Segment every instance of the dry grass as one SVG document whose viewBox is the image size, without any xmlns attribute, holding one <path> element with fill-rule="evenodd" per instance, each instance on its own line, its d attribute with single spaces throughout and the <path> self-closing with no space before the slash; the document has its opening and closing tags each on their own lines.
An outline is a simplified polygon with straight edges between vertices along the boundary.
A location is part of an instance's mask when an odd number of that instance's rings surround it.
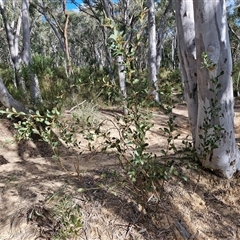
<svg viewBox="0 0 240 240">
<path fill-rule="evenodd" d="M 66 239 L 113 240 L 124 240 L 137 239 L 141 240 L 194 239 L 240 239 L 240 180 L 236 177 L 231 180 L 224 180 L 198 167 L 198 171 L 185 168 L 178 156 L 171 156 L 175 161 L 176 168 L 188 178 L 187 182 L 178 178 L 172 178 L 163 184 L 159 181 L 158 191 L 150 193 L 144 205 L 140 204 L 141 196 L 136 197 L 137 193 L 125 180 L 121 169 L 118 164 L 116 153 L 105 154 L 96 152 L 92 154 L 87 151 L 80 155 L 62 146 L 62 155 L 61 159 L 71 174 L 66 174 L 51 157 L 51 152 L 47 145 L 41 142 L 25 142 L 20 144 L 12 143 L 13 133 L 10 122 L 2 119 L 0 123 L 1 134 L 0 139 L 0 188 L 1 192 L 0 199 L 0 240 L 37 239 L 53 239 L 53 235 L 59 232 L 59 218 L 52 211 L 62 196 L 71 197 L 73 211 L 75 206 L 79 206 L 82 223 L 82 227 L 77 236 Z M 165 117 L 156 111 L 153 115 L 154 127 L 149 133 L 148 138 L 151 152 L 159 153 L 159 149 L 164 148 L 166 141 L 163 135 L 159 135 L 158 128 L 164 126 Z M 185 106 L 179 105 L 176 109 L 178 129 L 183 139 L 188 133 L 188 124 Z M 107 112 L 99 113 L 98 118 L 111 117 Z M 80 174 L 76 175 L 75 166 L 78 162 Z M 239 112 L 236 110 L 236 125 L 239 121 Z M 178 139 L 175 144 L 180 145 L 182 139 Z M 65 209 L 61 204 L 58 208 Z"/>
</svg>

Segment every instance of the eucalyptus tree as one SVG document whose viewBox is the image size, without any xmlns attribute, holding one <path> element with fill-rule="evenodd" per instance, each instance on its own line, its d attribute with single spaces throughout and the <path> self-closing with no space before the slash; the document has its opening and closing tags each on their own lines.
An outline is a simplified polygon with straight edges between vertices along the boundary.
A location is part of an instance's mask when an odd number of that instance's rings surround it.
<svg viewBox="0 0 240 240">
<path fill-rule="evenodd" d="M 156 49 L 156 69 L 158 74 L 161 66 L 162 58 L 162 53 L 163 45 L 164 35 L 166 31 L 166 25 L 170 11 L 172 10 L 173 2 L 172 0 L 167 0 L 169 1 L 160 1 L 159 6 L 156 8 L 162 9 L 162 8 L 164 9 L 163 13 L 159 14 L 161 15 L 158 21 L 157 28 L 157 33 L 156 40 L 157 38 Z M 170 22 L 169 20 L 168 22 Z"/>
<path fill-rule="evenodd" d="M 6 65 L 10 65 L 10 60 L 8 46 L 8 42 L 6 40 L 6 36 L 4 28 L 4 26 L 1 16 L 0 18 L 0 40 L 1 44 L 0 51 L 0 63 L 6 66 Z"/>
<path fill-rule="evenodd" d="M 102 31 L 99 31 L 99 25 L 97 21 L 90 16 L 81 11 L 79 12 L 72 11 L 69 15 L 69 49 L 73 64 L 77 66 L 86 67 L 90 67 L 96 70 L 103 70 L 103 68 L 107 66 L 106 61 L 106 57 L 104 49 L 104 43 Z"/>
<path fill-rule="evenodd" d="M 21 10 L 20 3 L 15 1 L 5 3 L 7 2 L 0 0 L 0 11 L 2 18 L 7 41 L 12 64 L 14 69 L 15 77 L 13 80 L 15 82 L 13 82 L 16 88 L 20 86 L 25 90 L 25 83 L 21 81 L 20 80 L 19 73 L 21 60 L 19 48 L 20 35 L 21 23 L 22 19 L 21 14 Z M 8 9 L 14 9 L 14 11 L 12 10 L 8 11 Z M 8 8 L 6 8 L 6 4 L 8 4 Z"/>
<path fill-rule="evenodd" d="M 136 68 L 137 64 L 134 64 L 141 59 L 137 59 L 140 45 L 144 44 L 144 37 L 146 30 L 147 20 L 146 18 L 148 9 L 145 6 L 144 1 L 140 0 L 128 1 L 130 0 L 121 0 L 116 3 L 111 5 L 113 10 L 112 18 L 111 18 L 113 26 L 115 42 L 115 55 L 117 56 L 118 70 L 120 88 L 124 99 L 127 97 L 126 93 L 127 91 L 125 82 L 128 81 L 133 89 L 133 75 L 137 75 L 140 70 Z M 155 87 L 154 96 L 159 96 L 156 87 L 156 81 L 154 81 Z M 146 54 L 143 58 L 146 62 L 146 58 L 147 53 L 145 49 L 142 49 Z M 157 97 L 155 100 L 159 102 Z M 153 73 L 150 77 L 155 75 Z M 127 113 L 126 108 L 125 109 L 125 113 Z"/>
<path fill-rule="evenodd" d="M 108 69 L 110 80 L 113 84 L 115 83 L 114 74 L 114 64 L 108 42 L 109 33 L 108 28 L 104 23 L 104 19 L 111 17 L 112 12 L 110 12 L 110 8 L 112 6 L 111 1 L 106 1 L 105 3 L 99 0 L 95 1 L 89 0 L 83 0 L 83 4 L 79 4 L 79 2 L 75 0 L 71 0 L 71 2 L 75 4 L 81 12 L 91 17 L 92 20 L 96 21 L 96 22 L 102 33 L 102 44 L 101 45 L 104 50 L 105 54 L 103 54 L 105 59 L 106 59 L 105 63 L 105 68 Z M 108 6 L 108 2 L 110 6 L 110 7 Z M 105 11 L 104 9 L 103 5 L 104 7 L 105 5 Z"/>
<path fill-rule="evenodd" d="M 134 44 L 137 35 L 141 36 L 138 31 L 142 31 L 139 20 L 144 12 L 143 5 L 143 1 L 136 0 L 132 1 L 126 0 L 121 0 L 116 2 L 108 0 L 89 1 L 85 0 L 83 5 L 78 5 L 79 9 L 93 18 L 99 25 L 100 29 L 102 29 L 103 43 L 105 47 L 105 51 L 106 63 L 109 70 L 110 77 L 113 83 L 115 82 L 112 76 L 112 70 L 116 67 L 118 76 L 120 89 L 123 99 L 126 99 L 127 95 L 126 82 L 126 62 L 130 55 L 134 58 L 136 48 L 135 48 Z M 130 64 L 134 65 L 134 60 L 132 60 Z M 76 3 L 75 1 L 71 1 Z"/>
<path fill-rule="evenodd" d="M 14 108 L 16 112 L 22 112 L 27 113 L 28 111 L 23 105 L 23 104 L 18 101 L 12 97 L 12 96 L 9 92 L 4 84 L 2 79 L 0 77 L 0 101 L 6 108 L 10 109 Z"/>
<path fill-rule="evenodd" d="M 158 103 L 160 102 L 159 98 L 158 87 L 157 68 L 157 53 L 156 34 L 156 30 L 155 11 L 155 0 L 149 0 L 147 1 L 148 5 L 148 37 L 149 57 L 149 63 L 148 61 L 149 67 L 148 66 L 149 74 L 149 79 L 151 84 L 151 88 L 153 88 L 150 93 L 153 97 L 156 102 Z"/>
<path fill-rule="evenodd" d="M 119 7 L 117 12 L 119 20 L 122 21 L 122 26 L 117 26 L 116 28 L 117 23 L 116 22 L 116 14 L 114 14 L 114 11 L 110 11 L 109 6 L 107 2 L 107 0 L 103 0 L 103 7 L 104 7 L 107 18 L 111 20 L 111 24 L 115 25 L 113 28 L 116 33 L 115 43 L 116 51 L 114 54 L 116 57 L 117 66 L 118 70 L 119 84 L 121 93 L 123 100 L 124 114 L 127 115 L 128 113 L 126 101 L 127 96 L 126 81 L 126 71 L 125 60 L 126 62 L 125 55 L 125 50 L 130 46 L 127 44 L 124 43 L 126 43 L 129 36 L 126 32 L 125 26 L 130 24 L 129 13 L 128 14 L 129 9 L 129 2 L 128 0 L 120 1 L 119 4 L 121 4 L 123 8 L 123 11 L 119 11 L 120 9 Z M 119 41 L 120 45 L 121 46 L 117 46 Z M 127 47 L 125 48 L 124 49 L 124 44 Z"/>
<path fill-rule="evenodd" d="M 177 8 L 184 6 L 188 6 L 185 11 L 179 10 L 180 16 L 176 17 L 183 19 L 177 24 L 184 25 L 180 27 L 185 31 L 189 32 L 193 31 L 192 22 L 194 21 L 196 52 L 196 58 L 194 55 L 194 42 L 191 48 L 186 49 L 193 52 L 188 53 L 189 61 L 196 59 L 196 68 L 193 63 L 189 66 L 186 62 L 181 61 L 182 68 L 186 71 L 188 67 L 195 68 L 191 71 L 197 78 L 197 91 L 193 91 L 192 94 L 197 94 L 198 103 L 197 104 L 197 121 L 194 134 L 195 136 L 195 148 L 203 165 L 208 168 L 227 178 L 231 178 L 236 171 L 240 169 L 240 155 L 236 143 L 234 131 L 234 112 L 233 105 L 234 103 L 232 81 L 232 59 L 228 31 L 228 26 L 225 0 L 207 1 L 209 0 L 193 0 L 193 9 L 189 0 L 182 0 L 182 4 L 176 4 Z M 193 35 L 191 39 L 184 38 L 185 46 L 190 46 L 187 40 L 194 41 Z M 191 76 L 189 77 L 185 81 L 192 81 Z M 193 18 L 192 10 L 194 13 L 194 20 L 189 18 Z"/>
<path fill-rule="evenodd" d="M 6 3 L 1 0 L 0 3 L 0 11 L 4 25 L 7 40 L 9 48 L 9 52 L 11 57 L 11 62 L 14 68 L 15 76 L 14 83 L 15 87 L 20 87 L 26 92 L 25 80 L 19 76 L 20 71 L 23 64 L 27 66 L 31 65 L 31 54 L 30 31 L 31 29 L 29 13 L 29 0 L 15 1 L 14 0 L 8 5 L 7 9 L 5 5 Z M 41 100 L 41 95 L 38 80 L 36 74 L 30 73 L 30 93 L 31 97 L 34 102 Z M 8 8 L 13 8 L 11 9 L 15 11 L 9 11 Z M 21 45 L 21 52 L 20 49 L 20 43 Z"/>
<path fill-rule="evenodd" d="M 166 21 L 172 7 L 172 0 L 168 1 L 161 1 L 157 3 L 153 0 L 147 0 L 148 12 L 148 49 L 149 49 L 148 53 L 149 57 L 148 66 L 149 78 L 152 90 L 151 89 L 150 93 L 158 104 L 160 102 L 159 97 L 158 89 L 159 81 L 158 76 L 160 69 L 162 58 L 162 52 L 164 36 L 166 29 Z M 161 10 L 164 9 L 164 11 Z M 158 15 L 158 19 L 157 16 L 155 16 Z"/>
<path fill-rule="evenodd" d="M 36 73 L 33 72 L 31 68 L 32 59 L 31 54 L 31 44 L 30 31 L 31 27 L 30 26 L 29 5 L 29 0 L 22 0 L 22 50 L 21 55 L 22 63 L 27 67 L 29 71 L 30 81 L 30 95 L 32 100 L 36 103 L 42 101 L 41 93 L 39 85 L 39 82 Z"/>
<path fill-rule="evenodd" d="M 59 45 L 61 49 L 65 59 L 65 69 L 66 75 L 68 78 L 70 74 L 71 76 L 72 70 L 71 61 L 70 57 L 69 48 L 68 33 L 69 15 L 66 9 L 66 0 L 57 1 L 57 0 L 50 1 L 38 0 L 34 0 L 32 4 L 33 4 L 39 13 L 41 13 L 52 29 L 55 35 L 59 42 Z"/>
</svg>

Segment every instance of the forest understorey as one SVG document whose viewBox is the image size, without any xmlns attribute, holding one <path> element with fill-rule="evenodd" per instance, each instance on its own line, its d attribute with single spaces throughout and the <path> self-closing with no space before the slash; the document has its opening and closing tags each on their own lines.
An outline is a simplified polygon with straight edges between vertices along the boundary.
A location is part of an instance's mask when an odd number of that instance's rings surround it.
<svg viewBox="0 0 240 240">
<path fill-rule="evenodd" d="M 85 152 L 80 155 L 61 145 L 61 161 L 68 171 L 67 173 L 60 167 L 58 162 L 52 158 L 52 150 L 46 143 L 39 141 L 24 141 L 17 144 L 13 137 L 14 131 L 12 123 L 7 119 L 2 118 L 0 122 L 0 227 L 0 240 L 63 239 L 106 240 L 128 240 L 132 239 L 161 240 L 174 239 L 178 240 L 195 239 L 208 240 L 219 239 L 240 239 L 240 179 L 237 174 L 232 180 L 221 179 L 209 171 L 202 169 L 200 165 L 195 169 L 186 167 L 179 156 L 172 155 L 171 159 L 175 161 L 175 167 L 187 178 L 187 182 L 179 177 L 171 177 L 166 182 L 159 181 L 159 192 L 150 192 L 145 200 L 126 182 L 115 152 Z M 154 126 L 148 134 L 149 151 L 159 154 L 159 149 L 163 149 L 166 145 L 166 140 L 163 135 L 159 135 L 158 129 L 164 126 L 167 116 L 158 111 L 153 111 L 153 120 Z M 189 129 L 186 106 L 180 103 L 174 110 L 176 117 L 177 130 L 180 136 L 175 143 L 177 147 L 189 133 Z M 236 103 L 235 108 L 235 122 L 237 143 L 240 138 L 240 104 Z M 113 118 L 114 112 L 99 110 L 99 118 Z M 57 237 L 65 223 L 67 231 L 61 239 Z M 77 237 L 70 237 L 66 234 L 78 230 Z M 79 224 L 78 228 L 71 226 L 71 221 L 75 224 Z"/>
</svg>

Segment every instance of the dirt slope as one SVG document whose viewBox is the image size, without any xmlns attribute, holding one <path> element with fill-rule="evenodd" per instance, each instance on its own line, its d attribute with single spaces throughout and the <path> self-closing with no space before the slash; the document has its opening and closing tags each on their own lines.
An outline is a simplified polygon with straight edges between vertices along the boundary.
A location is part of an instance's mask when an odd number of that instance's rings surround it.
<svg viewBox="0 0 240 240">
<path fill-rule="evenodd" d="M 52 159 L 52 151 L 45 143 L 37 141 L 33 142 L 27 141 L 18 144 L 14 142 L 13 137 L 14 131 L 10 122 L 1 118 L 0 123 L 0 228 L 0 240 L 11 239 L 15 240 L 22 239 L 26 240 L 37 239 L 53 239 L 53 235 L 59 231 L 60 222 L 52 214 L 51 209 L 57 205 L 59 210 L 64 204 L 67 196 L 71 196 L 72 208 L 79 205 L 83 224 L 76 239 L 102 240 L 145 239 L 159 240 L 172 239 L 230 239 L 240 239 L 240 180 L 237 176 L 230 181 L 218 178 L 210 172 L 202 171 L 199 166 L 198 171 L 182 167 L 178 156 L 172 157 L 176 162 L 176 166 L 188 177 L 188 181 L 173 178 L 160 187 L 162 192 L 149 194 L 145 209 L 136 201 L 136 197 L 129 188 L 121 176 L 121 170 L 115 153 L 104 154 L 100 153 L 91 154 L 86 151 L 80 155 L 62 146 L 61 150 L 63 154 L 61 159 L 64 165 L 68 169 L 69 173 L 64 172 L 56 160 Z M 166 146 L 166 139 L 163 134 L 159 134 L 159 128 L 166 125 L 167 117 L 156 111 L 153 115 L 154 126 L 148 134 L 149 150 L 157 154 Z M 176 120 L 178 131 L 181 135 L 175 144 L 179 146 L 188 133 L 188 127 L 186 106 L 178 105 L 174 111 L 177 116 Z M 240 115 L 238 106 L 236 106 L 236 124 L 237 140 L 240 136 Z M 100 111 L 101 118 L 111 117 L 106 111 Z"/>
</svg>

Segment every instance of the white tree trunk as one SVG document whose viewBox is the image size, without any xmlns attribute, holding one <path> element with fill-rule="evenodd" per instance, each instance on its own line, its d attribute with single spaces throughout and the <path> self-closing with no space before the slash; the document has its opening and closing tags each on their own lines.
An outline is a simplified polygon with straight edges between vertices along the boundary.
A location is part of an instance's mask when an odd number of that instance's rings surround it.
<svg viewBox="0 0 240 240">
<path fill-rule="evenodd" d="M 196 54 L 195 35 L 194 15 L 193 8 L 193 2 L 188 0 L 177 0 L 175 4 L 177 28 L 178 40 L 179 57 L 181 72 L 182 80 L 184 88 L 185 94 L 185 98 L 187 103 L 189 119 L 190 127 L 194 144 L 196 140 L 196 129 L 197 123 L 198 105 L 197 82 Z"/>
<path fill-rule="evenodd" d="M 160 102 L 159 97 L 158 88 L 157 69 L 157 63 L 156 59 L 157 55 L 156 46 L 156 32 L 155 13 L 155 1 L 153 0 L 148 0 L 148 35 L 149 55 L 149 65 L 148 63 L 149 69 L 149 78 L 151 86 L 152 89 L 150 94 L 153 96 L 154 100 L 158 103 Z"/>
<path fill-rule="evenodd" d="M 1 78 L 0 79 L 0 100 L 3 105 L 7 108 L 11 109 L 13 108 L 18 112 L 23 112 L 27 113 L 28 112 L 21 103 L 14 99 L 8 91 L 3 82 Z"/>
<path fill-rule="evenodd" d="M 124 115 L 126 115 L 128 114 L 127 105 L 127 97 L 126 82 L 125 65 L 124 66 L 123 58 L 120 54 L 118 57 L 117 55 L 117 61 L 118 71 L 119 81 L 120 89 L 122 97 L 123 105 L 123 111 Z"/>
<path fill-rule="evenodd" d="M 30 31 L 29 14 L 29 4 L 28 0 L 22 0 L 22 18 L 23 36 L 23 51 L 21 55 L 23 63 L 26 65 L 28 65 L 31 61 L 31 56 L 30 51 L 31 47 L 30 38 Z"/>
<path fill-rule="evenodd" d="M 175 69 L 176 67 L 175 57 L 176 47 L 177 43 L 176 45 L 176 33 L 172 38 L 172 47 L 171 56 L 172 68 Z"/>
<path fill-rule="evenodd" d="M 15 29 L 15 25 L 13 21 L 10 25 L 5 11 L 4 1 L 0 0 L 0 11 L 3 21 L 8 43 L 10 56 L 13 64 L 15 77 L 14 82 L 14 84 L 17 89 L 20 85 L 25 92 L 25 83 L 20 82 L 19 73 L 21 59 L 19 55 L 19 40 L 21 21 L 22 19 L 21 14 L 19 14 L 16 27 Z"/>
<path fill-rule="evenodd" d="M 239 151 L 236 144 L 234 130 L 234 111 L 233 107 L 234 103 L 232 81 L 232 63 L 230 45 L 229 40 L 227 18 L 225 0 L 216 0 L 212 1 L 206 0 L 193 0 L 194 8 L 197 60 L 198 95 L 198 112 L 196 142 L 196 148 L 198 152 L 202 156 L 201 160 L 203 165 L 215 171 L 224 177 L 231 178 L 235 172 L 239 169 Z M 204 51 L 207 55 L 211 62 L 208 66 L 204 68 L 202 54 Z M 217 83 L 213 83 L 212 79 L 216 78 L 219 75 Z M 211 148 L 211 142 L 218 146 Z M 221 130 L 216 130 L 216 127 L 221 128 Z M 211 141 L 206 144 L 207 140 Z M 213 103 L 216 99 L 216 104 Z M 221 75 L 222 70 L 223 74 Z"/>
<path fill-rule="evenodd" d="M 23 64 L 27 65 L 26 66 L 30 67 L 31 61 L 32 63 L 31 54 L 31 49 L 30 34 L 30 30 L 29 11 L 29 0 L 22 0 L 22 16 L 23 36 L 23 51 L 21 55 Z M 36 103 L 40 102 L 42 100 L 41 95 L 39 84 L 39 82 L 36 74 L 32 72 L 33 71 L 29 68 L 30 82 L 30 95 L 32 100 Z"/>
</svg>

